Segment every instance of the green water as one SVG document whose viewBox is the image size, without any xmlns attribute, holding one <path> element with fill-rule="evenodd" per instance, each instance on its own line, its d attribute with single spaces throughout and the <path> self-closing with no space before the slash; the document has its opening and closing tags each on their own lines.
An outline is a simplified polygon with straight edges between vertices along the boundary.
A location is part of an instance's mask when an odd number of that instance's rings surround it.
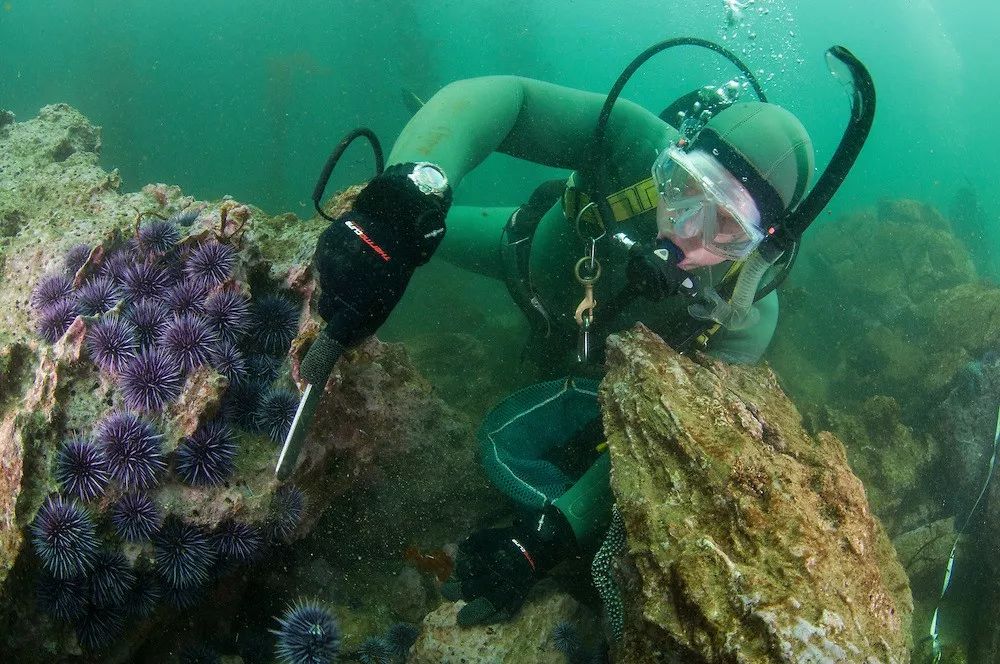
<svg viewBox="0 0 1000 664">
<path fill-rule="evenodd" d="M 878 113 L 865 149 L 816 228 L 884 199 L 914 198 L 948 212 L 959 190 L 973 191 L 983 212 L 976 227 L 956 229 L 979 244 L 974 252 L 980 276 L 1000 275 L 1000 233 L 996 209 L 1000 199 L 1000 137 L 994 116 L 1000 73 L 992 49 L 1000 8 L 988 0 L 903 0 L 822 2 L 759 0 L 746 4 L 741 22 L 728 26 L 723 0 L 503 3 L 487 0 L 414 2 L 410 0 L 192 1 L 126 3 L 109 0 L 7 0 L 0 2 L 0 106 L 27 121 L 45 104 L 67 102 L 103 128 L 102 167 L 119 170 L 126 191 L 154 182 L 176 184 L 198 199 L 215 199 L 227 194 L 274 212 L 312 215 L 310 196 L 319 168 L 340 136 L 358 124 L 373 128 L 388 148 L 409 117 L 400 95 L 405 88 L 425 98 L 452 80 L 490 74 L 515 74 L 604 93 L 631 58 L 654 42 L 673 36 L 696 36 L 719 41 L 745 59 L 762 80 L 771 100 L 793 111 L 811 132 L 821 170 L 838 142 L 850 107 L 844 89 L 829 73 L 822 53 L 833 44 L 845 45 L 867 64 L 878 90 Z M 413 343 L 411 352 L 440 378 L 442 394 L 473 418 L 509 390 L 532 380 L 517 361 L 526 327 L 502 286 L 441 263 L 423 269 L 381 336 Z M 623 95 L 655 111 L 694 87 L 725 82 L 734 72 L 703 51 L 681 50 L 658 56 L 635 77 Z M 539 181 L 562 172 L 495 154 L 465 180 L 455 199 L 463 204 L 518 205 Z M 468 382 L 427 345 L 428 335 L 473 336 L 481 373 L 493 379 Z M 372 168 L 367 152 L 355 148 L 342 161 L 328 191 L 368 178 Z M 456 348 L 469 339 L 456 336 Z"/>
<path fill-rule="evenodd" d="M 825 69 L 823 50 L 835 42 L 848 46 L 869 65 L 879 89 L 879 114 L 868 146 L 837 202 L 840 208 L 886 196 L 917 196 L 943 202 L 968 178 L 988 202 L 997 200 L 994 174 L 1000 167 L 997 133 L 989 131 L 993 95 L 1000 81 L 984 30 L 1000 20 L 1000 8 L 987 0 L 799 2 L 759 0 L 745 10 L 739 30 L 726 29 L 723 1 L 540 2 L 503 4 L 485 1 L 278 1 L 125 3 L 110 1 L 6 0 L 0 13 L 0 103 L 26 118 L 42 105 L 64 100 L 104 127 L 106 166 L 119 168 L 128 187 L 156 181 L 174 182 L 207 198 L 227 194 L 254 201 L 269 209 L 305 212 L 310 186 L 331 144 L 345 131 L 364 122 L 390 142 L 408 117 L 398 98 L 401 85 L 426 96 L 452 79 L 494 73 L 514 73 L 598 91 L 606 90 L 630 57 L 660 38 L 686 34 L 724 41 L 764 74 L 770 96 L 800 116 L 815 138 L 820 162 L 831 152 L 847 109 L 845 97 Z M 677 93 L 720 76 L 718 62 L 700 53 L 673 53 L 647 66 L 626 95 L 657 109 Z M 498 159 L 480 171 L 461 195 L 487 202 L 519 202 L 538 173 Z M 337 173 L 342 185 L 364 175 L 368 168 L 360 156 Z"/>
</svg>

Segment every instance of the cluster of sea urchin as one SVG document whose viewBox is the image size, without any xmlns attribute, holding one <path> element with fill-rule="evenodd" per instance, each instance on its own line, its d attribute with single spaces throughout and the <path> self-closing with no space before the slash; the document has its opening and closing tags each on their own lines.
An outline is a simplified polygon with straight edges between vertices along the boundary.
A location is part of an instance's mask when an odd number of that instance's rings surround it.
<svg viewBox="0 0 1000 664">
<path fill-rule="evenodd" d="M 180 394 L 187 373 L 208 364 L 230 381 L 221 416 L 182 440 L 173 454 L 173 473 L 180 482 L 197 487 L 220 485 L 231 477 L 238 448 L 236 428 L 264 434 L 277 441 L 284 437 L 297 405 L 294 393 L 275 387 L 282 362 L 298 329 L 300 307 L 283 296 L 270 294 L 251 300 L 235 277 L 238 255 L 231 246 L 218 242 L 181 241 L 181 226 L 190 226 L 190 213 L 142 225 L 136 238 L 103 254 L 81 244 L 70 251 L 60 272 L 46 275 L 30 295 L 40 337 L 55 344 L 78 316 L 86 316 L 86 348 L 97 367 L 117 383 L 121 405 L 96 423 L 92 435 L 69 438 L 56 455 L 53 472 L 62 494 L 50 497 L 39 510 L 31 526 L 32 538 L 43 568 L 38 592 L 39 606 L 59 619 L 73 621 L 81 645 L 99 650 L 120 636 L 128 620 L 148 617 L 161 601 L 182 609 L 192 605 L 219 571 L 256 560 L 265 545 L 265 530 L 262 526 L 229 520 L 210 533 L 173 515 L 164 515 L 156 496 L 169 464 L 155 417 Z M 302 515 L 304 496 L 297 488 L 287 486 L 275 498 L 267 532 L 277 541 L 293 533 Z M 100 537 L 90 506 L 111 491 L 107 506 L 108 538 Z M 134 567 L 122 553 L 122 543 L 141 547 Z"/>
<path fill-rule="evenodd" d="M 91 249 L 86 245 L 75 246 L 66 257 L 62 270 L 42 277 L 30 296 L 40 337 L 54 344 L 78 315 L 97 318 L 88 322 L 87 348 L 94 363 L 117 382 L 124 403 L 131 411 L 157 413 L 180 395 L 186 374 L 201 366 L 211 366 L 228 379 L 232 393 L 223 410 L 229 424 L 280 442 L 288 431 L 297 405 L 297 394 L 274 385 L 281 362 L 298 330 L 301 306 L 281 294 L 266 293 L 252 299 L 245 295 L 246 288 L 235 279 L 239 256 L 231 245 L 213 240 L 198 242 L 181 239 L 181 226 L 190 224 L 191 213 L 181 213 L 167 220 L 157 220 L 140 226 L 138 235 L 120 247 L 93 254 L 101 258 L 89 264 Z"/>
</svg>

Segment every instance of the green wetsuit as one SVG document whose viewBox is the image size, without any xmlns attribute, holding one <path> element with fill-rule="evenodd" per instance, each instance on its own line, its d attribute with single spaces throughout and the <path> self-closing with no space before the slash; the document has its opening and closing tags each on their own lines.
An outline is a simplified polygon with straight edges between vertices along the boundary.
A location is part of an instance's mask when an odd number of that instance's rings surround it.
<svg viewBox="0 0 1000 664">
<path fill-rule="evenodd" d="M 553 167 L 574 170 L 583 163 L 605 96 L 520 77 L 494 76 L 457 81 L 440 90 L 415 115 L 400 134 L 388 158 L 388 164 L 424 160 L 440 166 L 456 189 L 465 175 L 495 151 Z M 573 276 L 573 266 L 583 254 L 583 244 L 557 202 L 543 217 L 532 241 L 529 267 L 533 285 L 553 316 L 570 322 L 583 293 Z M 604 191 L 613 192 L 647 178 L 656 155 L 678 135 L 674 128 L 637 104 L 618 99 L 606 128 L 610 155 L 609 182 L 602 183 Z M 448 214 L 446 235 L 437 254 L 456 266 L 501 280 L 507 279 L 498 249 L 499 234 L 515 209 L 507 207 L 454 206 Z M 575 485 L 554 502 L 569 520 L 579 541 L 586 546 L 594 543 L 605 530 L 610 514 L 609 462 L 605 453 Z M 757 324 L 739 332 L 721 331 L 713 336 L 709 353 L 726 361 L 747 363 L 759 360 L 773 336 L 779 310 L 774 292 L 754 305 L 760 315 Z M 663 329 L 685 311 L 677 305 L 636 300 L 615 318 L 613 329 L 626 329 L 639 320 L 654 330 Z M 597 254 L 603 265 L 603 275 L 594 287 L 595 317 L 601 317 L 600 303 L 620 291 L 625 283 L 625 256 L 623 248 L 607 256 Z M 611 233 L 623 231 L 635 240 L 649 242 L 656 236 L 655 209 L 608 228 Z M 699 276 L 716 284 L 729 266 L 724 264 L 698 270 Z"/>
</svg>

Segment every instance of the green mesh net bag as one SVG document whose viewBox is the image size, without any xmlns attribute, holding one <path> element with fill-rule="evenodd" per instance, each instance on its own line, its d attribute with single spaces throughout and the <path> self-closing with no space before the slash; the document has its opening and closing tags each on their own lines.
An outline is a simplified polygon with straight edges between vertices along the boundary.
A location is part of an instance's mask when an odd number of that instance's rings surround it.
<svg viewBox="0 0 1000 664">
<path fill-rule="evenodd" d="M 583 379 L 561 379 L 529 386 L 509 396 L 486 415 L 477 433 L 483 465 L 492 482 L 516 502 L 529 509 L 541 509 L 564 493 L 575 479 L 546 457 L 569 442 L 575 434 L 599 417 L 600 411 L 597 395 L 598 381 Z"/>
</svg>

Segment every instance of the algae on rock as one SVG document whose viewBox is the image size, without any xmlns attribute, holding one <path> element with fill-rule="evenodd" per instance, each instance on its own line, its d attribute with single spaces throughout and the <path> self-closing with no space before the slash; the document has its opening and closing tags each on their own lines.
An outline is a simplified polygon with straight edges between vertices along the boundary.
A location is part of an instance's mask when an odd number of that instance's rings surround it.
<svg viewBox="0 0 1000 664">
<path fill-rule="evenodd" d="M 535 589 L 521 610 L 509 621 L 491 625 L 458 627 L 457 614 L 465 602 L 446 603 L 427 615 L 421 627 L 421 635 L 407 658 L 407 664 L 469 664 L 474 663 L 507 664 L 562 664 L 568 660 L 553 641 L 553 630 L 561 621 L 580 626 L 583 634 L 593 633 L 596 628 L 593 615 L 570 596 L 543 586 Z"/>
<path fill-rule="evenodd" d="M 628 547 L 622 569 L 626 611 L 625 636 L 618 661 L 632 663 L 663 661 L 668 654 L 686 662 L 763 662 L 840 661 L 909 662 L 911 599 L 907 579 L 879 522 L 871 513 L 863 486 L 849 468 L 842 443 L 827 431 L 813 437 L 803 429 L 798 413 L 767 368 L 730 366 L 708 360 L 703 365 L 673 351 L 648 329 L 641 327 L 608 340 L 608 373 L 601 386 L 601 398 L 612 463 L 612 486 L 627 529 Z"/>
</svg>

